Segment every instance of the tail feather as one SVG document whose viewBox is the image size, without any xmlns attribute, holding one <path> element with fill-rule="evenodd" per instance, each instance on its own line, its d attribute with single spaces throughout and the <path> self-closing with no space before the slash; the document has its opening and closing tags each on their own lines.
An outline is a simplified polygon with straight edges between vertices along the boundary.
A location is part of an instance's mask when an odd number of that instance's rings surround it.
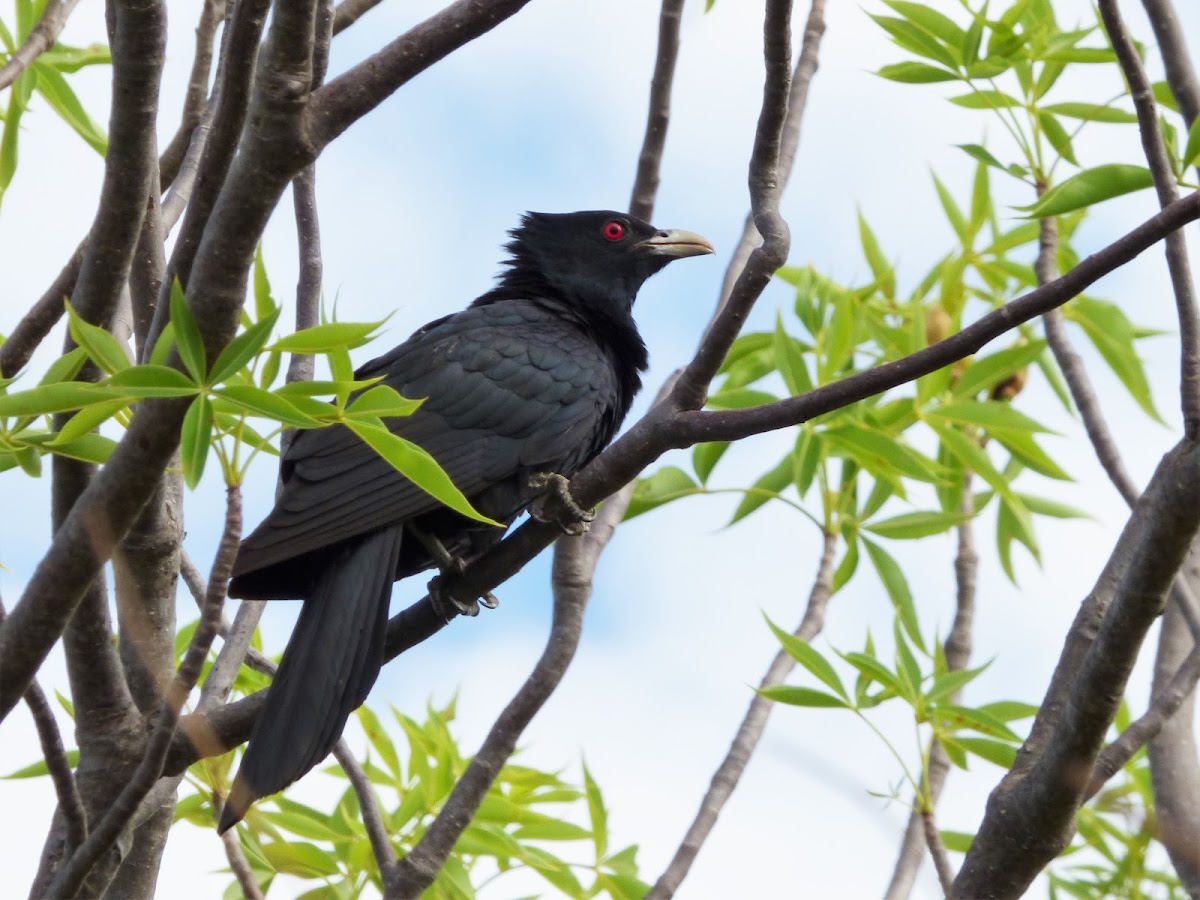
<svg viewBox="0 0 1200 900">
<path fill-rule="evenodd" d="M 217 829 L 222 833 L 241 819 L 255 800 L 281 790 L 307 773 L 330 752 L 340 736 L 351 712 L 362 704 L 375 681 L 382 664 L 389 597 L 401 543 L 402 528 L 395 527 L 372 534 L 336 555 L 320 576 L 302 610 L 253 732 Z"/>
</svg>

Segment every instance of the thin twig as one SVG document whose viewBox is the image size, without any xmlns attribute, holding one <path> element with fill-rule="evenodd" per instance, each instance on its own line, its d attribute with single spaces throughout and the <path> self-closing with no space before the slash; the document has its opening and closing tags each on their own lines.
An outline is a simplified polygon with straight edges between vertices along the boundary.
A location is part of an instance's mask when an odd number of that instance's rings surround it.
<svg viewBox="0 0 1200 900">
<path fill-rule="evenodd" d="M 950 760 L 941 742 L 935 739 L 930 744 L 926 771 L 914 802 L 897 861 L 883 900 L 905 900 L 910 895 L 926 849 L 926 824 L 922 811 L 923 805 L 935 810 L 950 770 Z M 968 666 L 972 645 L 972 629 L 975 608 L 978 562 L 972 518 L 967 518 L 957 526 L 958 548 L 954 563 L 956 579 L 956 611 L 951 629 L 943 645 L 947 671 L 962 671 Z M 973 518 L 975 512 L 972 488 L 973 474 L 965 469 L 959 512 Z M 961 687 L 948 698 L 949 703 L 959 704 L 962 692 Z"/>
<path fill-rule="evenodd" d="M 710 785 L 701 801 L 699 809 L 679 847 L 647 896 L 647 900 L 665 900 L 674 896 L 742 776 L 764 732 L 773 704 L 758 692 L 752 700 L 725 757 L 713 775 Z M 824 534 L 822 551 L 804 615 L 794 634 L 803 641 L 811 641 L 823 627 L 826 607 L 832 594 L 833 565 L 837 541 L 837 534 Z M 779 650 L 760 682 L 760 690 L 782 683 L 797 663 L 785 650 Z"/>
<path fill-rule="evenodd" d="M 660 14 L 657 51 L 651 83 L 646 126 L 629 207 L 631 214 L 648 222 L 652 216 L 660 179 L 659 175 L 670 117 L 670 99 L 678 52 L 683 0 L 663 0 Z"/>
<path fill-rule="evenodd" d="M 349 748 L 344 739 L 339 739 L 332 753 L 347 776 L 358 799 L 364 825 L 385 886 L 395 877 L 394 869 L 397 863 L 397 856 L 389 834 L 383 820 L 379 805 L 370 781 L 363 768 Z"/>
<path fill-rule="evenodd" d="M 54 44 L 79 0 L 48 0 L 41 17 L 31 30 L 27 38 L 0 68 L 0 90 L 7 88 L 43 53 L 50 49 Z"/>
<path fill-rule="evenodd" d="M 1192 64 L 1182 26 L 1171 0 L 1142 0 L 1157 41 L 1166 72 L 1167 81 L 1188 127 L 1200 116 L 1200 81 Z"/>
<path fill-rule="evenodd" d="M 260 888 L 257 880 L 244 853 L 236 830 L 231 829 L 220 835 L 228 862 L 242 892 L 244 900 L 265 900 L 265 896 Z"/>
<path fill-rule="evenodd" d="M 0 347 L 0 377 L 12 377 L 26 365 L 37 347 L 64 314 L 64 302 L 74 289 L 89 241 L 86 237 L 77 247 L 68 261 L 41 297 L 32 305 Z"/>
<path fill-rule="evenodd" d="M 227 501 L 224 528 L 209 579 L 205 606 L 189 646 L 168 690 L 137 770 L 84 843 L 61 867 L 50 890 L 51 895 L 57 897 L 74 897 L 96 860 L 117 838 L 160 776 L 182 706 L 198 679 L 219 626 L 228 581 L 237 552 L 241 531 L 241 494 L 237 486 L 227 489 Z"/>
<path fill-rule="evenodd" d="M 57 723 L 49 703 L 38 682 L 34 680 L 27 691 L 24 699 L 34 720 L 40 743 L 43 757 L 56 792 L 59 809 L 65 819 L 68 848 L 78 847 L 87 837 L 87 817 Z M 7 615 L 6 610 L 0 597 L 0 622 Z"/>
<path fill-rule="evenodd" d="M 226 16 L 226 0 L 204 0 L 196 30 L 195 52 L 178 129 L 160 156 L 160 175 L 176 173 L 191 141 L 191 135 L 199 124 L 206 108 L 216 30 Z M 173 176 L 163 181 L 174 181 Z"/>
<path fill-rule="evenodd" d="M 1114 775 L 1132 758 L 1134 754 L 1159 733 L 1163 726 L 1191 695 L 1200 676 L 1200 645 L 1195 645 L 1178 669 L 1165 689 L 1155 695 L 1148 710 L 1100 753 L 1084 796 L 1085 802 L 1095 796 L 1109 779 Z"/>
<path fill-rule="evenodd" d="M 933 807 L 926 807 L 921 814 L 925 839 L 932 860 L 944 895 L 949 898 L 952 894 L 954 875 L 947 852 L 936 824 L 935 813 Z"/>
<path fill-rule="evenodd" d="M 1099 0 L 1098 6 L 1111 43 L 1128 84 L 1137 116 L 1144 154 L 1152 174 L 1160 206 L 1164 208 L 1179 199 L 1179 194 L 1170 159 L 1158 122 L 1158 108 L 1151 85 L 1136 48 L 1122 20 L 1116 0 Z M 1167 237 L 1164 247 L 1174 294 L 1180 335 L 1180 381 L 1181 405 L 1186 435 L 1193 440 L 1200 436 L 1200 313 L 1197 308 L 1187 249 L 1185 233 L 1181 230 Z"/>
</svg>

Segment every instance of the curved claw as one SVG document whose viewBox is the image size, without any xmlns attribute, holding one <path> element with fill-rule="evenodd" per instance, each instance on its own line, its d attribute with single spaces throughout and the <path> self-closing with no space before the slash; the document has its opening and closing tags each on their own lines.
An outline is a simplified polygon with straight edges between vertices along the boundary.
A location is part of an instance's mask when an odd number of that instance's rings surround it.
<svg viewBox="0 0 1200 900">
<path fill-rule="evenodd" d="M 569 490 L 569 481 L 562 475 L 555 473 L 538 473 L 531 476 L 528 481 L 529 487 L 539 493 L 529 504 L 528 509 L 531 516 L 538 521 L 556 526 L 565 534 L 571 536 L 580 536 L 587 533 L 595 516 L 594 510 L 583 509 L 576 503 Z"/>
</svg>

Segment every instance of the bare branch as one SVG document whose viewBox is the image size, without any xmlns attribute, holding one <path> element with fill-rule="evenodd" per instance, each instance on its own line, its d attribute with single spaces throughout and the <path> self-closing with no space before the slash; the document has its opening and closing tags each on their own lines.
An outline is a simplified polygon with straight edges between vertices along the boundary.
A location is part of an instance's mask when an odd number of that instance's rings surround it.
<svg viewBox="0 0 1200 900">
<path fill-rule="evenodd" d="M 357 796 L 366 831 L 385 886 L 385 896 L 390 896 L 387 891 L 396 875 L 397 856 L 381 814 L 378 802 L 368 776 L 343 739 L 339 740 L 334 748 L 333 754 L 347 776 Z"/>
<path fill-rule="evenodd" d="M 530 0 L 495 0 L 486 4 L 470 0 L 458 0 L 390 43 L 378 52 L 341 75 L 314 94 L 307 113 L 307 135 L 316 149 L 324 147 L 412 78 L 463 45 L 477 38 L 521 10 Z"/>
<path fill-rule="evenodd" d="M 196 28 L 196 47 L 181 116 L 181 123 L 175 134 L 160 156 L 160 174 L 165 182 L 173 181 L 190 143 L 192 134 L 201 121 L 206 106 L 216 30 L 226 15 L 226 0 L 204 0 L 199 21 Z"/>
<path fill-rule="evenodd" d="M 709 787 L 701 801 L 700 807 L 681 844 L 647 896 L 647 900 L 665 900 L 674 896 L 742 776 L 764 732 L 773 703 L 760 694 L 755 694 L 733 740 L 729 750 L 714 774 Z M 832 594 L 833 565 L 837 540 L 837 534 L 823 534 L 823 548 L 803 619 L 793 634 L 802 640 L 811 641 L 823 627 L 826 607 Z M 760 690 L 780 684 L 795 667 L 796 661 L 782 648 L 776 654 L 760 683 Z"/>
<path fill-rule="evenodd" d="M 87 815 L 80 798 L 71 765 L 67 757 L 60 732 L 49 703 L 36 679 L 30 685 L 24 698 L 32 716 L 37 730 L 43 756 L 57 796 L 59 811 L 65 820 L 68 845 L 77 848 L 87 836 Z M 0 598 L 0 622 L 8 614 Z"/>
<path fill-rule="evenodd" d="M 265 900 L 265 896 L 261 890 L 252 869 L 242 850 L 239 838 L 236 829 L 231 829 L 220 835 L 230 867 L 242 891 L 244 900 Z"/>
<path fill-rule="evenodd" d="M 1084 796 L 1085 801 L 1095 796 L 1107 781 L 1127 763 L 1138 750 L 1158 734 L 1163 726 L 1190 697 L 1200 675 L 1200 645 L 1196 645 L 1176 671 L 1165 688 L 1156 694 L 1148 711 L 1125 730 L 1118 739 L 1107 746 L 1099 756 Z"/>
<path fill-rule="evenodd" d="M 1200 84 L 1190 58 L 1181 24 L 1170 0 L 1142 0 L 1160 49 L 1168 81 L 1185 121 L 1189 127 L 1200 114 Z"/>
<path fill-rule="evenodd" d="M 0 90 L 7 88 L 21 75 L 36 58 L 52 47 L 71 13 L 78 4 L 79 0 L 48 0 L 42 15 L 38 22 L 34 25 L 25 41 L 0 68 Z"/>
<path fill-rule="evenodd" d="M 237 487 L 227 489 L 227 502 L 224 528 L 209 580 L 205 607 L 182 662 L 168 690 L 137 770 L 84 843 L 61 868 L 51 888 L 50 895 L 58 897 L 71 897 L 75 895 L 97 859 L 116 839 L 136 813 L 141 802 L 159 778 L 182 706 L 198 679 L 219 626 L 228 581 L 237 552 L 241 531 L 241 494 Z"/>
<path fill-rule="evenodd" d="M 954 875 L 947 852 L 936 824 L 935 812 L 931 806 L 921 812 L 925 840 L 932 860 L 944 895 L 950 897 L 953 889 Z"/>
<path fill-rule="evenodd" d="M 789 230 L 778 209 L 780 189 L 779 166 L 782 139 L 791 83 L 791 4 L 768 3 L 764 23 L 764 58 L 767 74 L 764 82 L 763 97 L 750 164 L 749 185 L 752 214 L 757 229 L 764 239 L 762 245 L 753 251 L 739 275 L 727 303 L 719 309 L 696 354 L 676 383 L 670 402 L 677 409 L 696 410 L 704 405 L 708 388 L 753 305 L 777 270 L 786 260 L 790 245 Z M 817 40 L 812 46 L 812 63 L 815 68 Z M 814 1 L 814 9 L 822 8 Z"/>
<path fill-rule="evenodd" d="M 902 842 L 900 854 L 883 900 L 905 900 L 910 895 L 927 847 L 926 822 L 922 809 L 922 802 L 931 810 L 936 808 L 949 773 L 951 762 L 941 742 L 936 740 L 931 741 L 925 771 Z M 948 672 L 966 670 L 972 647 L 972 630 L 976 600 L 978 557 L 975 544 L 973 519 L 968 518 L 957 527 L 958 548 L 954 563 L 956 579 L 956 610 L 951 629 L 943 645 L 944 655 Z M 973 474 L 965 469 L 960 512 L 972 517 L 975 511 L 972 489 Z M 951 695 L 948 702 L 958 704 L 962 694 L 961 687 Z"/>
<path fill-rule="evenodd" d="M 1171 163 L 1158 123 L 1157 102 L 1137 50 L 1122 20 L 1116 0 L 1099 0 L 1099 10 L 1119 63 L 1128 83 L 1137 116 L 1144 154 L 1152 174 L 1160 205 L 1165 208 L 1180 198 Z M 1186 435 L 1194 440 L 1200 433 L 1200 314 L 1197 309 L 1184 231 L 1180 230 L 1166 237 L 1166 257 L 1175 298 L 1181 343 L 1180 378 L 1181 404 Z"/>
<path fill-rule="evenodd" d="M 332 27 L 332 33 L 336 35 L 348 28 L 356 22 L 365 14 L 380 4 L 383 0 L 343 0 L 335 6 Z"/>
<path fill-rule="evenodd" d="M 1166 595 L 1200 525 L 1200 452 L 1187 440 L 1166 454 L 1136 505 L 1098 582 L 1072 627 L 1047 697 L 1068 686 L 1061 702 L 1044 702 L 1021 754 L 989 799 L 987 813 L 955 883 L 955 897 L 981 898 L 1018 896 L 1040 870 L 1067 845 L 1083 793 L 1148 628 L 1162 612 Z"/>
<path fill-rule="evenodd" d="M 670 115 L 670 102 L 672 86 L 678 52 L 683 0 L 663 0 L 660 17 L 657 53 L 650 88 L 650 96 L 646 127 L 629 208 L 631 214 L 647 222 L 651 218 L 659 185 L 659 175 Z"/>
</svg>

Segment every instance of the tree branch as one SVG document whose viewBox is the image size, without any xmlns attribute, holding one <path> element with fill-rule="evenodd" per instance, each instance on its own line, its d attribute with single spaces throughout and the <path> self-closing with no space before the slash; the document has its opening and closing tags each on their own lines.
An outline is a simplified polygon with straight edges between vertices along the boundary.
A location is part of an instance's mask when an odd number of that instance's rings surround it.
<svg viewBox="0 0 1200 900">
<path fill-rule="evenodd" d="M 412 78 L 463 45 L 479 37 L 521 10 L 530 0 L 493 0 L 488 4 L 475 0 L 458 0 L 449 6 L 417 25 L 373 55 L 336 78 L 314 94 L 306 116 L 305 133 L 317 150 L 324 147 Z"/>
<path fill-rule="evenodd" d="M 226 15 L 226 0 L 204 0 L 199 21 L 196 28 L 196 46 L 182 110 L 180 126 L 160 157 L 160 172 L 176 173 L 190 144 L 192 134 L 201 121 L 207 102 L 216 30 Z"/>
<path fill-rule="evenodd" d="M 1157 103 L 1137 50 L 1122 20 L 1116 0 L 1098 0 L 1099 10 L 1119 63 L 1128 83 L 1137 116 L 1144 154 L 1152 174 L 1160 205 L 1164 208 L 1178 200 L 1179 196 L 1170 158 L 1159 127 Z M 1180 332 L 1180 391 L 1185 434 L 1194 440 L 1200 433 L 1200 314 L 1197 309 L 1184 231 L 1180 230 L 1166 237 L 1165 251 L 1175 299 Z"/>
<path fill-rule="evenodd" d="M 76 894 L 99 856 L 113 844 L 137 811 L 142 800 L 158 780 L 183 704 L 199 678 L 210 648 L 221 622 L 226 589 L 238 548 L 241 532 L 241 495 L 237 487 L 227 489 L 227 501 L 224 528 L 209 580 L 205 607 L 182 662 L 169 688 L 136 772 L 84 843 L 61 868 L 51 888 L 51 896 L 69 898 Z"/>
<path fill-rule="evenodd" d="M 366 13 L 373 9 L 383 1 L 381 0 L 343 0 L 335 6 L 332 27 L 332 31 L 335 36 L 355 23 Z"/>
<path fill-rule="evenodd" d="M 945 896 L 950 897 L 953 889 L 954 875 L 947 852 L 936 824 L 935 810 L 931 806 L 920 812 L 925 841 L 929 849 L 930 856 L 933 861 L 940 885 Z"/>
<path fill-rule="evenodd" d="M 70 15 L 80 0 L 48 0 L 41 17 L 31 30 L 25 41 L 0 68 L 0 90 L 7 88 L 43 53 L 52 47 Z"/>
<path fill-rule="evenodd" d="M 646 126 L 629 207 L 631 214 L 645 221 L 651 218 L 659 185 L 661 164 L 670 117 L 670 99 L 678 52 L 683 0 L 663 0 L 660 15 L 657 51 L 651 83 Z"/>
<path fill-rule="evenodd" d="M 646 900 L 666 900 L 674 896 L 742 776 L 764 732 L 773 703 L 757 692 L 750 704 L 727 753 L 715 772 L 695 817 L 676 852 L 648 895 Z M 832 578 L 837 534 L 823 534 L 823 548 L 804 615 L 794 634 L 803 641 L 811 641 L 823 627 L 826 607 L 832 594 Z M 760 683 L 760 690 L 782 683 L 797 663 L 786 651 L 781 649 L 776 654 Z"/>
<path fill-rule="evenodd" d="M 1073 830 L 1074 818 L 1107 730 L 1114 717 L 1146 631 L 1162 611 L 1166 594 L 1200 525 L 1200 452 L 1187 440 L 1165 454 L 1124 529 L 1102 574 L 1069 634 L 1047 697 L 1068 683 L 1062 704 L 1044 702 L 1018 760 L 989 798 L 986 815 L 955 883 L 955 897 L 984 898 L 1019 896 L 1038 872 L 1065 848 Z M 1095 608 L 1103 618 L 1095 625 Z M 1096 637 L 1088 641 L 1090 626 Z M 1102 600 L 1111 591 L 1111 603 Z"/>
<path fill-rule="evenodd" d="M 1190 58 L 1181 24 L 1170 0 L 1142 0 L 1156 38 L 1166 71 L 1167 79 L 1186 123 L 1190 126 L 1200 114 L 1200 84 Z"/>
<path fill-rule="evenodd" d="M 396 875 L 397 856 L 381 814 L 380 809 L 369 778 L 343 739 L 339 739 L 334 748 L 333 754 L 347 776 L 358 798 L 363 821 L 385 888 L 385 896 L 391 896 L 389 890 Z"/>
</svg>

